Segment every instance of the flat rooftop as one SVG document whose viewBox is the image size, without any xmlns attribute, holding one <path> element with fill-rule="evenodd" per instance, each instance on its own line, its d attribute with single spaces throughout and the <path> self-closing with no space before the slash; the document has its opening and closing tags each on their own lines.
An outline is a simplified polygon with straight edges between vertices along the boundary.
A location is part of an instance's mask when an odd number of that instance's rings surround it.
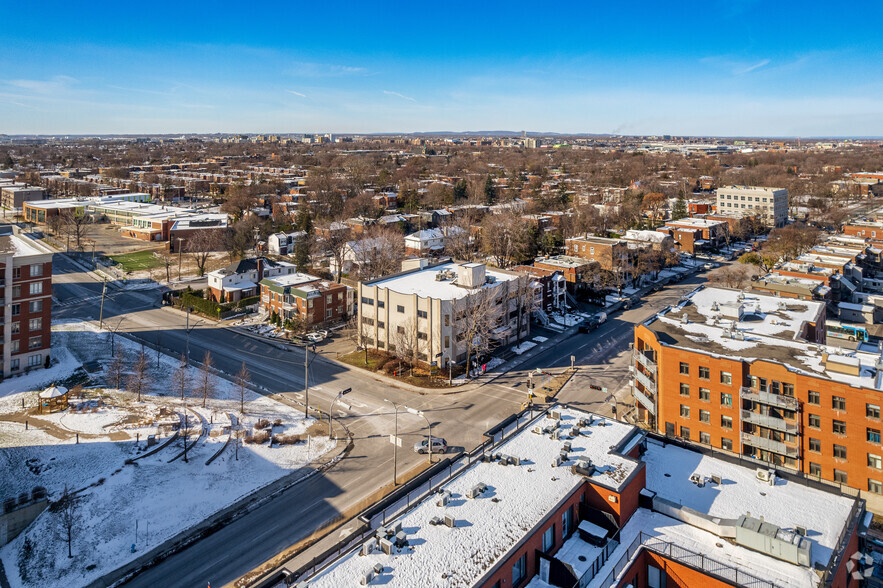
<svg viewBox="0 0 883 588">
<path fill-rule="evenodd" d="M 594 425 L 583 429 L 585 433 L 571 440 L 573 455 L 591 458 L 597 472 L 589 478 L 571 472 L 572 462 L 565 462 L 561 468 L 552 466 L 565 440 L 553 440 L 550 435 L 532 433 L 534 426 L 542 427 L 556 423 L 545 416 L 525 427 L 493 452 L 520 457 L 521 465 L 504 466 L 494 462 L 476 462 L 440 488 L 451 492 L 451 500 L 447 506 L 438 506 L 439 494 L 433 494 L 403 515 L 386 524 L 394 526 L 400 522 L 410 545 L 391 555 L 375 550 L 365 557 L 354 551 L 344 555 L 307 582 L 310 588 L 334 588 L 358 585 L 363 574 L 377 564 L 383 565 L 384 571 L 372 584 L 382 584 L 391 588 L 412 588 L 418 586 L 473 586 L 525 537 L 526 532 L 547 517 L 557 504 L 588 480 L 597 485 L 620 489 L 640 464 L 636 460 L 611 453 L 610 449 L 642 433 L 630 425 L 593 415 Z M 560 431 L 564 433 L 589 414 L 578 410 L 561 408 Z M 456 528 L 430 525 L 430 519 L 447 515 L 456 518 Z M 487 484 L 487 490 L 476 499 L 468 499 L 465 494 L 479 483 Z M 447 580 L 441 579 L 444 573 L 455 575 Z"/>
<path fill-rule="evenodd" d="M 676 307 L 665 310 L 643 324 L 655 333 L 661 344 L 716 356 L 729 357 L 739 361 L 767 360 L 782 364 L 793 371 L 826 378 L 856 387 L 883 390 L 883 372 L 878 373 L 876 366 L 880 354 L 849 350 L 806 341 L 803 336 L 805 322 L 813 322 L 825 312 L 823 302 L 796 300 L 720 288 L 705 288 L 690 295 Z M 845 360 L 859 367 L 859 376 L 828 369 L 839 360 Z M 742 319 L 733 318 L 733 314 L 740 304 L 743 310 Z"/>
<path fill-rule="evenodd" d="M 703 228 L 708 228 L 727 224 L 727 221 L 723 220 L 712 220 L 704 218 L 690 217 L 686 217 L 678 220 L 668 221 L 665 226 L 676 227 Z"/>
<path fill-rule="evenodd" d="M 445 300 L 462 299 L 478 290 L 458 286 L 456 278 L 437 281 L 436 276 L 441 272 L 449 271 L 457 274 L 458 264 L 454 263 L 446 263 L 369 282 L 364 285 L 387 289 L 400 294 L 415 294 L 419 296 Z M 495 283 L 486 283 L 483 288 L 493 288 L 497 283 L 515 280 L 519 278 L 519 274 L 506 272 L 486 267 L 486 276 L 495 278 Z M 470 268 L 482 264 L 465 264 Z"/>
</svg>

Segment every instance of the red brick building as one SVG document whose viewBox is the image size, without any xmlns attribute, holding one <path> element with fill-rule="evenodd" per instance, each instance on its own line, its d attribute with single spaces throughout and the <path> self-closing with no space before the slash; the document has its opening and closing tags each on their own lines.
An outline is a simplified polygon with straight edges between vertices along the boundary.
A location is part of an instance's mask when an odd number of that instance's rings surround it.
<svg viewBox="0 0 883 588">
<path fill-rule="evenodd" d="M 2 294 L 3 321 L 2 360 L 2 371 L 0 377 L 7 377 L 42 367 L 50 357 L 51 341 L 52 252 L 36 241 L 23 235 L 14 234 L 12 225 L 0 226 L 0 263 Z"/>
<path fill-rule="evenodd" d="M 347 318 L 353 310 L 353 290 L 347 286 L 302 273 L 293 274 L 263 279 L 260 284 L 262 311 L 271 316 L 275 315 L 284 320 L 299 320 L 311 327 L 334 323 Z"/>
</svg>

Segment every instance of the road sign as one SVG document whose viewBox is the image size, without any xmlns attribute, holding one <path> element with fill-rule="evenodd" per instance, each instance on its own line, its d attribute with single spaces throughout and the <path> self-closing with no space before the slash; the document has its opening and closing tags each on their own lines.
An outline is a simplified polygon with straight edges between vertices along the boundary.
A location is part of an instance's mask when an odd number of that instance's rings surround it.
<svg viewBox="0 0 883 588">
<path fill-rule="evenodd" d="M 400 437 L 396 437 L 395 435 L 389 435 L 389 439 L 390 443 L 399 446 L 397 447 L 402 447 L 402 441 Z"/>
</svg>

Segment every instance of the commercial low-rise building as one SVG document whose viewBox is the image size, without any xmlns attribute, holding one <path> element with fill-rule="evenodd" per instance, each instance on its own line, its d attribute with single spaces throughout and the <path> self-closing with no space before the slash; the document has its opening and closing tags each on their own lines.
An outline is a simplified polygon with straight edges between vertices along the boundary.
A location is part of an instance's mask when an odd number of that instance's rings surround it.
<svg viewBox="0 0 883 588">
<path fill-rule="evenodd" d="M 335 323 L 347 318 L 353 310 L 353 290 L 345 285 L 333 282 L 311 275 L 300 273 L 292 273 L 263 279 L 260 283 L 261 301 L 261 312 L 269 316 L 277 316 L 284 321 L 300 321 L 305 327 L 319 327 Z"/>
<path fill-rule="evenodd" d="M 40 201 L 45 200 L 48 196 L 46 190 L 39 186 L 34 186 L 23 183 L 10 183 L 0 185 L 0 205 L 7 209 L 21 210 L 25 202 Z"/>
<path fill-rule="evenodd" d="M 625 265 L 628 260 L 629 250 L 628 244 L 624 240 L 592 236 L 587 236 L 571 238 L 565 241 L 565 252 L 572 257 L 579 257 L 598 264 L 599 269 L 610 271 Z"/>
</svg>

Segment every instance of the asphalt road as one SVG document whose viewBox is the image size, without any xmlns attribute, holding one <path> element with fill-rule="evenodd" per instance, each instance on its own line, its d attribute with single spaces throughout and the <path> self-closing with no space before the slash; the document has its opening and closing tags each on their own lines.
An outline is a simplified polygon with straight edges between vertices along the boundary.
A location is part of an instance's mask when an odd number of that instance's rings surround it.
<svg viewBox="0 0 883 588">
<path fill-rule="evenodd" d="M 470 449 L 481 443 L 484 431 L 519 409 L 526 396 L 527 373 L 538 367 L 557 371 L 570 365 L 571 354 L 582 370 L 559 394 L 559 398 L 598 412 L 611 413 L 603 393 L 588 388 L 589 382 L 607 387 L 625 401 L 628 361 L 628 345 L 632 340 L 632 328 L 703 281 L 695 277 L 650 296 L 636 308 L 613 316 L 595 332 L 549 339 L 547 348 L 518 368 L 473 390 L 447 395 L 418 394 L 376 380 L 360 372 L 311 353 L 309 403 L 326 411 L 340 389 L 353 388 L 345 398 L 350 409 L 335 409 L 335 423 L 343 421 L 354 436 L 355 446 L 350 455 L 330 470 L 313 477 L 132 579 L 126 587 L 203 587 L 209 582 L 219 587 L 239 577 L 310 534 L 323 523 L 352 508 L 393 479 L 393 447 L 386 436 L 393 434 L 396 419 L 392 402 L 399 404 L 398 425 L 403 447 L 398 452 L 397 469 L 400 481 L 427 457 L 416 455 L 410 448 L 427 433 L 425 419 L 403 411 L 404 405 L 424 412 L 433 425 L 433 434 L 447 438 L 449 446 Z M 287 402 L 304 402 L 304 350 L 260 340 L 214 324 L 201 323 L 190 332 L 189 347 L 191 360 L 201 360 L 206 351 L 211 351 L 215 367 L 234 375 L 244 361 L 250 372 L 253 384 Z M 159 306 L 159 291 L 130 291 L 108 288 L 103 311 L 105 325 L 162 347 L 179 356 L 187 346 L 185 313 Z M 54 318 L 98 321 L 102 284 L 79 270 L 64 257 L 57 255 L 54 262 L 53 293 L 56 299 Z"/>
</svg>

